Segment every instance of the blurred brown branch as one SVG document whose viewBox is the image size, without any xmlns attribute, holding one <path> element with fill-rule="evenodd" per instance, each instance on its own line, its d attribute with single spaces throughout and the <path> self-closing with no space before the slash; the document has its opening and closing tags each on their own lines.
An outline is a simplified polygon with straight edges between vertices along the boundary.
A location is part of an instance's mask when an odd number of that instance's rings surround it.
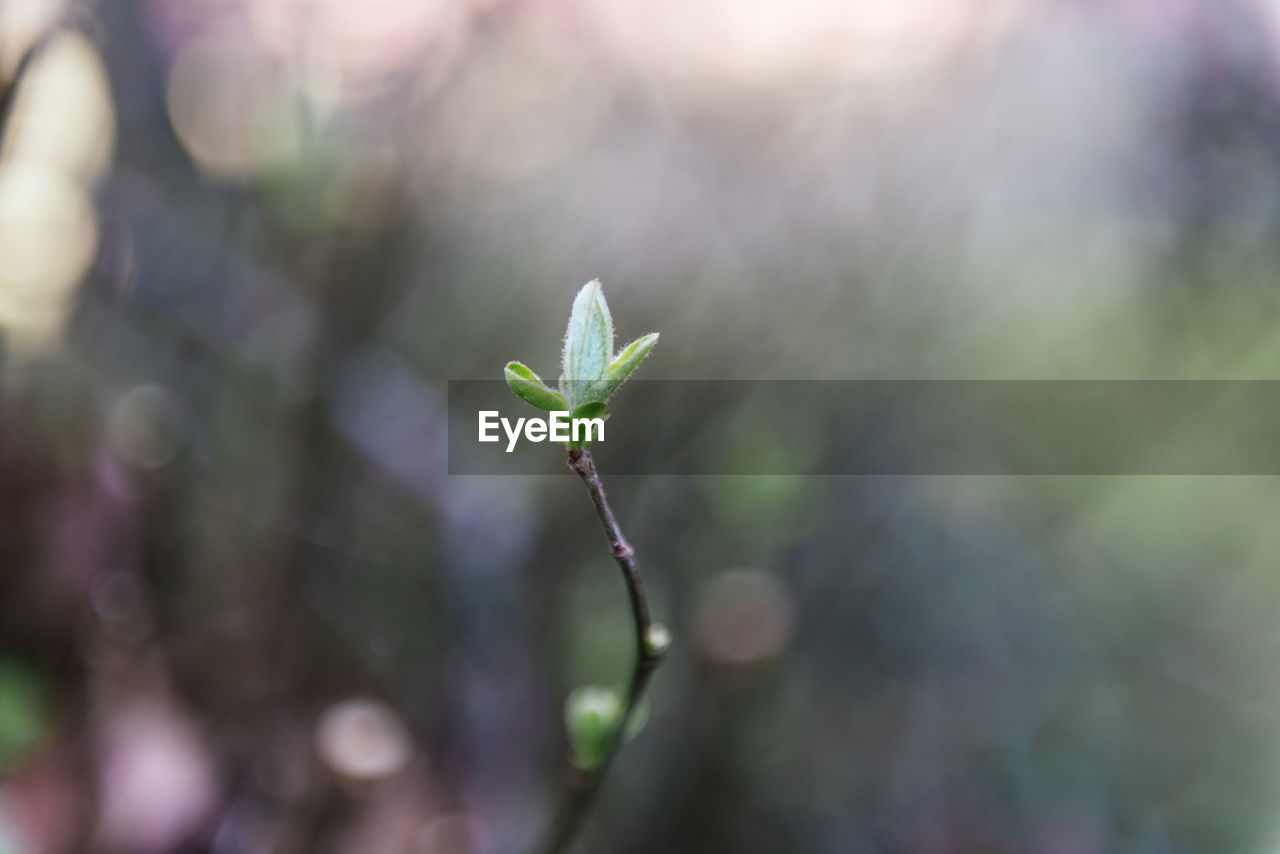
<svg viewBox="0 0 1280 854">
<path fill-rule="evenodd" d="M 665 644 L 656 642 L 645 591 L 632 548 L 625 538 L 609 505 L 590 450 L 569 450 L 567 464 L 584 481 L 610 543 L 610 551 L 622 572 L 627 588 L 635 631 L 635 659 L 622 713 L 615 727 L 603 760 L 593 768 L 584 771 L 571 782 L 559 813 L 541 850 L 549 854 L 557 854 L 567 849 L 580 829 L 626 736 L 627 728 L 654 672 L 661 663 L 665 652 Z"/>
</svg>

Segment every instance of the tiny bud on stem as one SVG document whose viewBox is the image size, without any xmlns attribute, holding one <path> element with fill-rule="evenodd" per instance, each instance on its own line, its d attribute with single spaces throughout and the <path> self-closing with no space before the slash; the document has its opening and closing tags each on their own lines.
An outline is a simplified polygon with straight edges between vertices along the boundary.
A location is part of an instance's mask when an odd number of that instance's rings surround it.
<svg viewBox="0 0 1280 854">
<path fill-rule="evenodd" d="M 663 623 L 653 623 L 646 629 L 644 634 L 645 652 L 648 657 L 657 659 L 663 657 L 671 645 L 671 633 Z"/>
</svg>

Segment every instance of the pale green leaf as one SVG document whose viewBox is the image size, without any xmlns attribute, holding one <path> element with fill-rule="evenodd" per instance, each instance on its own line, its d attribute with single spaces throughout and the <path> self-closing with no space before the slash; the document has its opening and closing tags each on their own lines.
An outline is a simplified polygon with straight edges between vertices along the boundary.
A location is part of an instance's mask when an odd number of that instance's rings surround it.
<svg viewBox="0 0 1280 854">
<path fill-rule="evenodd" d="M 592 399 L 607 400 L 649 354 L 659 338 L 659 334 L 655 332 L 640 337 L 621 350 L 608 366 L 604 380 L 597 384 L 589 391 Z"/>
<path fill-rule="evenodd" d="M 613 343 L 613 329 L 612 320 L 598 280 L 593 280 L 582 287 L 574 301 L 564 343 L 561 390 L 571 405 L 577 405 L 591 399 L 586 392 L 605 378 L 611 358 Z"/>
</svg>

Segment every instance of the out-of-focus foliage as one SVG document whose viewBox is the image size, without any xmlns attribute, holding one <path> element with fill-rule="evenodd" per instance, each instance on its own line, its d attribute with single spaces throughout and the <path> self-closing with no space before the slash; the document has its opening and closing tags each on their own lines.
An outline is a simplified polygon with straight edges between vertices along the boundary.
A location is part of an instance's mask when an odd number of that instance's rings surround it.
<svg viewBox="0 0 1280 854">
<path fill-rule="evenodd" d="M 625 595 L 575 480 L 446 475 L 447 380 L 493 378 L 511 356 L 553 366 L 566 302 L 596 275 L 630 333 L 663 330 L 646 378 L 1276 378 L 1280 343 L 1280 11 L 1274 3 L 1161 2 L 586 0 L 556 4 L 348 0 L 8 0 L 0 5 L 0 317 L 0 662 L 23 662 L 20 677 L 0 675 L 0 848 L 8 852 L 525 851 L 549 817 L 570 756 L 561 704 L 575 685 L 618 683 L 631 652 Z M 674 642 L 653 687 L 651 721 L 620 760 L 580 851 L 1266 853 L 1280 841 L 1280 575 L 1274 571 L 1280 486 L 1270 478 L 634 478 L 608 486 Z M 780 457 L 809 453 L 750 404 L 705 414 L 712 454 Z M 621 393 L 610 430 L 665 414 L 630 411 Z"/>
<path fill-rule="evenodd" d="M 53 712 L 48 703 L 39 676 L 18 660 L 0 660 L 0 773 L 12 769 L 39 744 L 52 723 Z"/>
</svg>

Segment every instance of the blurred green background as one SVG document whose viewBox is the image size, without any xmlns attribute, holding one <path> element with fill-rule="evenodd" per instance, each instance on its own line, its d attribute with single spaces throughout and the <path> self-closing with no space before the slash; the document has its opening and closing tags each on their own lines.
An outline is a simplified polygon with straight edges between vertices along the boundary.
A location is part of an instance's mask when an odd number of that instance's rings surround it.
<svg viewBox="0 0 1280 854">
<path fill-rule="evenodd" d="M 0 330 L 0 852 L 527 852 L 550 816 L 567 769 L 560 703 L 579 684 L 622 682 L 632 653 L 625 593 L 577 478 L 447 477 L 444 396 L 448 379 L 495 379 L 513 357 L 552 377 L 569 302 L 582 282 L 601 277 L 622 339 L 660 330 L 645 379 L 1280 379 L 1280 6 L 1269 0 L 860 0 L 648 0 L 110 0 L 5 0 L 0 6 Z M 676 643 L 654 684 L 649 725 L 620 757 L 579 851 L 1264 854 L 1280 851 L 1280 484 L 1267 477 L 608 478 L 604 481 Z M 725 453 L 790 454 L 784 425 L 743 425 Z"/>
</svg>

